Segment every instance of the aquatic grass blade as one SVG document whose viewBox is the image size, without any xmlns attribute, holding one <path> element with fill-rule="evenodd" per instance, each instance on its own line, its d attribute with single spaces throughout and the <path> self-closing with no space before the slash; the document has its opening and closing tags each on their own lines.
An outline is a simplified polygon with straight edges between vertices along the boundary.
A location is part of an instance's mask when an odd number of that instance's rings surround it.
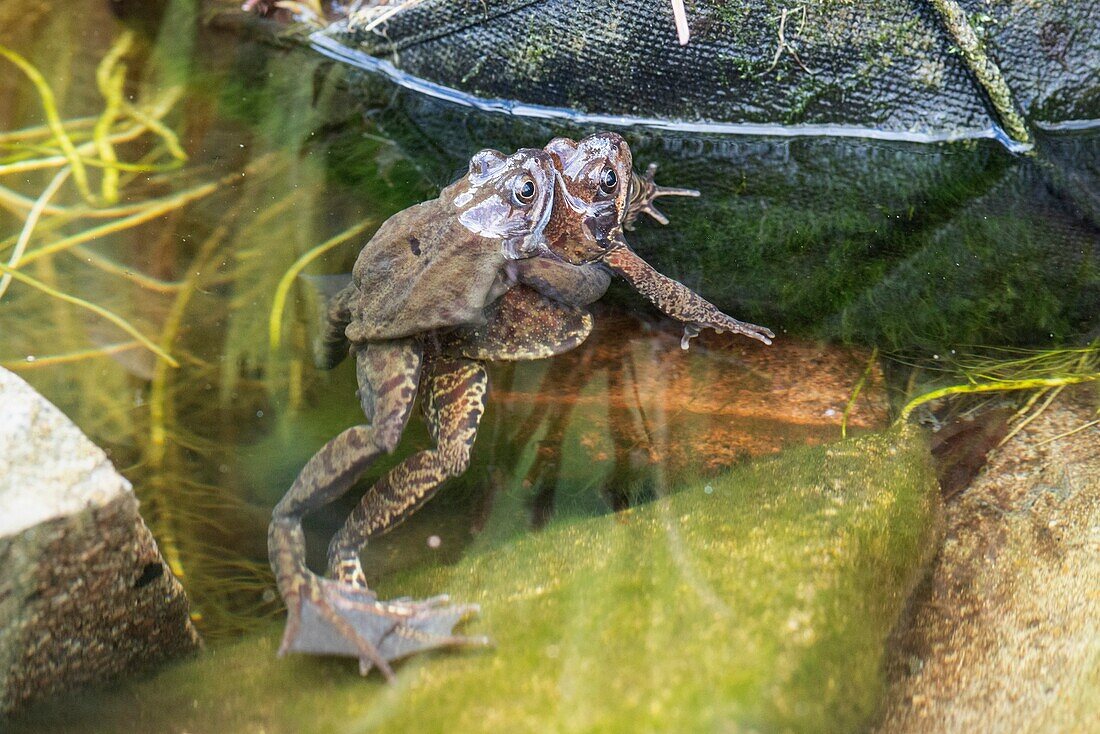
<svg viewBox="0 0 1100 734">
<path fill-rule="evenodd" d="M 281 345 L 282 323 L 283 314 L 288 293 L 295 279 L 307 265 L 321 255 L 363 232 L 369 227 L 373 225 L 373 221 L 367 220 L 355 225 L 306 252 L 293 263 L 280 280 L 276 289 L 269 318 L 269 341 L 272 349 L 277 349 Z"/>
<path fill-rule="evenodd" d="M 90 189 L 86 171 L 76 149 L 66 131 L 59 115 L 54 94 L 43 76 L 32 64 L 19 54 L 0 44 L 0 55 L 19 68 L 30 80 L 38 93 L 50 130 L 72 167 L 74 180 L 83 197 L 91 203 L 95 200 Z"/>
<path fill-rule="evenodd" d="M 29 242 L 41 215 L 54 195 L 71 173 L 71 167 L 66 166 L 57 173 L 35 202 L 26 219 L 8 263 L 8 268 L 17 268 Z M 2 299 L 14 276 L 6 272 L 0 278 L 0 299 Z"/>
<path fill-rule="evenodd" d="M 138 330 L 126 320 L 109 310 L 85 300 L 57 290 L 26 274 L 5 265 L 0 265 L 0 271 L 25 284 L 41 291 L 47 295 L 88 310 L 109 321 L 137 340 L 161 359 L 172 367 L 179 367 L 178 361 Z"/>
</svg>

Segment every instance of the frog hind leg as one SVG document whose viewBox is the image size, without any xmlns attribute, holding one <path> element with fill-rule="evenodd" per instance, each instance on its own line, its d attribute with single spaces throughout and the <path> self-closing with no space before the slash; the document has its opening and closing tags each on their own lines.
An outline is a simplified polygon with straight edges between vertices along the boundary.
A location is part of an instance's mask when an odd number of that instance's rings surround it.
<svg viewBox="0 0 1100 734">
<path fill-rule="evenodd" d="M 667 217 L 654 207 L 654 200 L 661 196 L 676 196 L 699 197 L 701 192 L 692 189 L 669 187 L 664 187 L 656 184 L 654 180 L 657 163 L 650 163 L 644 176 L 632 171 L 631 194 L 624 214 L 623 225 L 627 230 L 631 230 L 638 217 L 644 213 L 662 225 L 666 225 L 670 222 Z"/>
<path fill-rule="evenodd" d="M 458 330 L 449 337 L 445 350 L 448 354 L 457 354 L 473 360 L 496 361 L 523 361 L 547 358 L 573 349 L 585 341 L 593 327 L 593 319 L 585 308 L 565 304 L 550 298 L 525 285 L 518 285 L 507 292 L 487 309 L 485 324 Z"/>
<path fill-rule="evenodd" d="M 302 516 L 342 496 L 378 457 L 395 450 L 415 399 L 422 363 L 421 347 L 410 339 L 368 344 L 355 352 L 361 403 L 370 425 L 350 427 L 327 443 L 309 461 L 274 510 L 269 532 L 269 554 L 279 590 L 288 607 L 288 618 L 280 653 L 323 651 L 331 635 L 339 636 L 361 661 L 361 669 L 376 665 L 390 679 L 393 674 L 379 645 L 384 635 L 377 629 L 361 629 L 346 609 L 373 607 L 385 611 L 368 590 L 355 586 L 342 587 L 319 577 L 307 568 L 305 540 L 301 525 Z M 396 621 L 395 629 L 408 621 L 390 614 L 391 625 Z"/>
<path fill-rule="evenodd" d="M 431 361 L 422 385 L 424 396 L 422 406 L 435 447 L 414 454 L 392 469 L 369 490 L 329 546 L 329 574 L 354 598 L 354 589 L 367 592 L 359 556 L 368 539 L 380 536 L 398 525 L 433 496 L 444 480 L 461 474 L 466 470 L 484 406 L 487 383 L 486 368 L 478 361 L 462 358 L 442 358 Z M 486 638 L 452 635 L 452 627 L 466 615 L 478 611 L 476 605 L 451 604 L 446 596 L 420 601 L 402 599 L 378 603 L 348 617 L 366 636 L 376 633 L 377 604 L 384 608 L 380 616 L 405 620 L 392 633 L 380 638 L 378 646 L 382 654 L 390 659 L 433 647 L 488 644 Z"/>
</svg>

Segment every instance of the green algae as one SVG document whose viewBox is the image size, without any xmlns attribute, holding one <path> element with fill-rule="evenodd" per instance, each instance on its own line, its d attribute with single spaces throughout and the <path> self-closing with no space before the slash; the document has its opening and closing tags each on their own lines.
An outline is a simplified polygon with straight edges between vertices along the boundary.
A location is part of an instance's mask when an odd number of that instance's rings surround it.
<svg viewBox="0 0 1100 734">
<path fill-rule="evenodd" d="M 933 552 L 938 529 L 938 495 L 923 435 L 910 428 L 812 448 L 800 448 L 746 466 L 618 515 L 552 524 L 544 531 L 465 558 L 454 565 L 415 570 L 384 580 L 381 595 L 446 593 L 482 605 L 482 615 L 466 624 L 466 632 L 491 635 L 496 648 L 425 655 L 400 665 L 397 685 L 386 686 L 377 675 L 361 680 L 352 661 L 301 657 L 277 660 L 278 627 L 172 667 L 149 679 L 129 683 L 30 712 L 16 727 L 64 726 L 68 731 L 98 731 L 124 721 L 148 731 L 364 732 L 369 731 L 851 731 L 869 723 L 879 707 L 886 641 Z"/>
</svg>

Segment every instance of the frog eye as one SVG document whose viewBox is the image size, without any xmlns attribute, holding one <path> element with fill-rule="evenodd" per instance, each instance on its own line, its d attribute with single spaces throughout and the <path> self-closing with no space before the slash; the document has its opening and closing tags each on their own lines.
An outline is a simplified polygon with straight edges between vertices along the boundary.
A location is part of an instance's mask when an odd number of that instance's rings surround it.
<svg viewBox="0 0 1100 734">
<path fill-rule="evenodd" d="M 618 178 L 615 172 L 612 168 L 608 167 L 604 171 L 601 177 L 600 186 L 601 191 L 605 194 L 612 194 L 615 190 L 618 184 Z"/>
<path fill-rule="evenodd" d="M 517 203 L 521 205 L 529 204 L 534 200 L 536 193 L 536 185 L 532 178 L 525 176 L 517 181 L 513 189 L 513 195 Z"/>
</svg>

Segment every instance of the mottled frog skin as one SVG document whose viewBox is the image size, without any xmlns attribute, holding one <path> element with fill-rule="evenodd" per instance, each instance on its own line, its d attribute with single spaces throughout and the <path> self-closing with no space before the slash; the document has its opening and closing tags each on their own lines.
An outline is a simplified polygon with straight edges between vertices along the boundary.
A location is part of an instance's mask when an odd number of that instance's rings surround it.
<svg viewBox="0 0 1100 734">
<path fill-rule="evenodd" d="M 331 301 L 320 364 L 329 368 L 350 352 L 355 358 L 361 405 L 370 424 L 348 429 L 324 446 L 308 463 L 274 512 L 269 541 L 272 562 L 289 614 L 282 650 L 357 656 L 364 674 L 374 665 L 392 679 L 391 660 L 428 648 L 485 642 L 452 634 L 453 625 L 476 607 L 451 604 L 446 598 L 379 602 L 367 588 L 359 557 L 366 541 L 392 529 L 432 496 L 444 481 L 465 471 L 484 407 L 487 382 L 484 361 L 538 359 L 572 349 L 587 337 L 593 322 L 585 307 L 603 295 L 613 274 L 619 275 L 668 315 L 685 323 L 685 342 L 703 328 L 742 333 L 768 343 L 770 331 L 732 319 L 682 285 L 656 272 L 629 248 L 622 233 L 642 213 L 667 222 L 652 204 L 657 195 L 698 195 L 683 189 L 663 189 L 653 184 L 653 166 L 644 178 L 634 173 L 628 144 L 615 133 L 600 133 L 577 142 L 559 137 L 538 153 L 526 149 L 510 157 L 486 150 L 473 158 L 468 176 L 444 190 L 438 199 L 401 212 L 383 226 L 357 259 L 353 284 Z M 307 570 L 300 517 L 342 495 L 379 455 L 395 450 L 418 394 L 435 447 L 410 456 L 373 485 L 329 545 L 328 579 Z M 538 193 L 532 198 L 516 197 L 516 188 L 531 182 Z M 471 227 L 469 211 L 480 211 Z"/>
</svg>

